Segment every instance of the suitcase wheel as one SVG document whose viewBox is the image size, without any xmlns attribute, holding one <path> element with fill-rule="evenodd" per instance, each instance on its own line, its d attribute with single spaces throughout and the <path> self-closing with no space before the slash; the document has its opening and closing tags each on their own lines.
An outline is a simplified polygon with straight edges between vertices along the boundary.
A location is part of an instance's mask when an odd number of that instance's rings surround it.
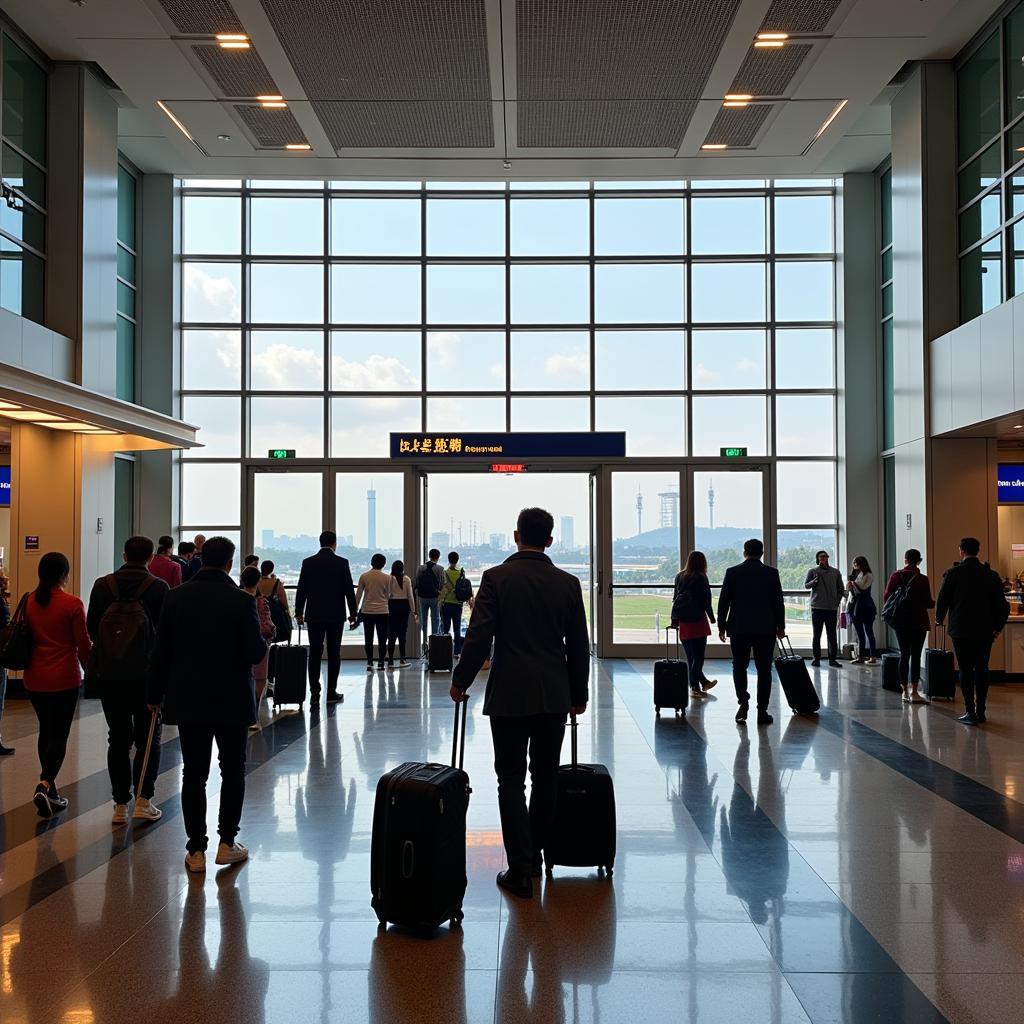
<svg viewBox="0 0 1024 1024">
<path fill-rule="evenodd" d="M 461 908 L 451 917 L 450 924 L 453 927 L 461 926 L 464 919 L 464 913 Z"/>
<path fill-rule="evenodd" d="M 661 713 L 661 709 L 660 707 L 656 705 L 655 707 L 656 713 L 656 717 L 660 717 Z"/>
<path fill-rule="evenodd" d="M 610 879 L 613 875 L 614 867 L 614 861 L 605 867 L 606 876 Z"/>
<path fill-rule="evenodd" d="M 553 878 L 553 868 L 550 866 L 546 866 L 545 870 L 546 876 L 549 879 Z"/>
</svg>

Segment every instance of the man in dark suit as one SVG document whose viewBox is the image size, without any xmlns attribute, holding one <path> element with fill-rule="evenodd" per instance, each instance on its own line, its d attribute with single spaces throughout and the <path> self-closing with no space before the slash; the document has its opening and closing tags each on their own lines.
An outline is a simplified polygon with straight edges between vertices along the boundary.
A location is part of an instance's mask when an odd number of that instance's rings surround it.
<svg viewBox="0 0 1024 1024">
<path fill-rule="evenodd" d="M 784 599 L 778 570 L 763 564 L 764 543 L 757 539 L 745 541 L 743 549 L 744 563 L 727 568 L 720 594 L 718 609 L 719 637 L 723 643 L 728 635 L 732 653 L 734 683 L 739 704 L 735 721 L 746 722 L 750 699 L 747 682 L 747 672 L 752 651 L 757 673 L 757 724 L 770 724 L 773 720 L 767 709 L 771 694 L 774 644 L 786 635 Z"/>
<path fill-rule="evenodd" d="M 348 622 L 354 622 L 357 610 L 355 590 L 348 560 L 336 554 L 337 536 L 333 531 L 325 531 L 319 536 L 321 548 L 318 554 L 307 558 L 302 563 L 295 599 L 296 622 L 300 625 L 307 624 L 309 635 L 309 677 L 312 699 L 318 702 L 320 694 L 321 661 L 326 640 L 328 668 L 327 702 L 332 703 L 344 700 L 337 688 L 341 664 L 341 646 L 346 620 L 346 603 L 349 611 Z"/>
<path fill-rule="evenodd" d="M 146 695 L 151 711 L 164 706 L 165 719 L 178 725 L 183 767 L 181 806 L 187 837 L 186 867 L 192 872 L 206 871 L 206 787 L 214 740 L 217 746 L 222 780 L 216 864 L 232 864 L 245 860 L 249 851 L 236 841 L 245 793 L 244 771 L 248 728 L 257 722 L 253 669 L 268 651 L 260 629 L 255 599 L 237 586 L 230 575 L 235 548 L 231 539 L 212 536 L 203 547 L 203 568 L 187 583 L 167 594 L 161 614 Z"/>
<path fill-rule="evenodd" d="M 544 550 L 552 544 L 553 517 L 543 509 L 527 508 L 519 514 L 515 536 L 518 552 L 483 574 L 459 664 L 454 671 L 451 695 L 454 701 L 467 700 L 467 691 L 490 654 L 491 666 L 486 685 L 483 712 L 490 717 L 503 837 L 509 867 L 497 877 L 498 885 L 518 896 L 533 896 L 532 877 L 540 877 L 542 850 L 555 813 L 558 767 L 567 713 L 584 714 L 588 701 L 590 647 L 580 579 L 555 567 Z M 524 795 L 528 752 L 532 786 L 529 810 Z"/>
<path fill-rule="evenodd" d="M 957 719 L 968 726 L 985 723 L 988 686 L 988 665 L 993 643 L 1005 626 L 1010 611 L 999 575 L 979 559 L 980 542 L 974 537 L 965 537 L 959 542 L 961 561 L 945 572 L 936 603 L 936 626 L 942 625 L 948 616 L 948 627 L 959 667 L 960 682 L 965 704 L 965 714 Z"/>
</svg>

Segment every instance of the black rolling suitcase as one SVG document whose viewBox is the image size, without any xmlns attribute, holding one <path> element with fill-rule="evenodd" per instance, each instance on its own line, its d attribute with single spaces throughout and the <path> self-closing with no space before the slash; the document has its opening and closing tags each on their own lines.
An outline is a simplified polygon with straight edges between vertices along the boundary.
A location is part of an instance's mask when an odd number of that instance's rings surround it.
<svg viewBox="0 0 1024 1024">
<path fill-rule="evenodd" d="M 573 715 L 570 726 L 571 740 L 571 763 L 559 767 L 556 818 L 543 853 L 546 870 L 549 878 L 555 865 L 604 868 L 608 876 L 612 876 L 616 851 L 616 818 L 614 788 L 612 778 L 604 764 L 578 764 L 576 719 Z"/>
<path fill-rule="evenodd" d="M 902 692 L 899 676 L 899 669 L 900 655 L 896 653 L 887 653 L 882 655 L 881 661 L 882 667 L 882 689 L 898 693 Z"/>
<path fill-rule="evenodd" d="M 820 709 L 820 699 L 811 679 L 804 658 L 795 654 L 789 637 L 778 640 L 779 656 L 774 661 L 786 701 L 796 714 L 814 714 Z"/>
<path fill-rule="evenodd" d="M 921 689 L 930 700 L 941 699 L 954 701 L 956 697 L 956 672 L 953 652 L 946 649 L 946 631 L 944 627 L 936 626 L 936 638 L 941 645 L 936 648 L 925 648 L 924 655 L 923 674 Z"/>
<path fill-rule="evenodd" d="M 666 627 L 666 657 L 654 662 L 654 705 L 658 716 L 662 708 L 671 708 L 678 714 L 684 713 L 689 700 L 688 671 L 688 663 L 680 657 L 678 638 L 676 658 L 672 659 L 669 652 L 669 634 L 673 627 Z"/>
<path fill-rule="evenodd" d="M 453 638 L 450 634 L 433 634 L 428 637 L 428 672 L 441 671 L 451 672 L 453 668 L 454 651 Z"/>
<path fill-rule="evenodd" d="M 463 769 L 467 707 L 465 701 L 456 703 L 452 766 L 408 761 L 382 776 L 376 787 L 371 846 L 371 904 L 382 926 L 392 923 L 414 928 L 435 929 L 446 921 L 459 925 L 463 918 L 463 903 L 467 885 L 466 862 L 466 821 L 470 792 L 469 777 Z"/>
<path fill-rule="evenodd" d="M 272 681 L 273 685 L 273 703 L 275 707 L 284 704 L 296 704 L 301 707 L 307 700 L 309 647 L 301 643 L 302 626 L 298 630 L 298 643 L 274 644 L 271 649 Z"/>
</svg>

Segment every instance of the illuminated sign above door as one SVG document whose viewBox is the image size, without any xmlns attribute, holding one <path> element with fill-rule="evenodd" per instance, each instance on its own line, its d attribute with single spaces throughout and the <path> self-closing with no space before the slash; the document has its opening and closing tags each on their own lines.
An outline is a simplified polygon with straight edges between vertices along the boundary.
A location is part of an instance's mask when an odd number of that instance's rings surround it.
<svg viewBox="0 0 1024 1024">
<path fill-rule="evenodd" d="M 544 458 L 587 458 L 592 459 L 621 458 L 625 456 L 625 432 L 523 433 L 459 433 L 451 431 L 420 433 L 390 433 L 390 456 L 395 459 L 461 460 L 477 458 L 487 459 L 493 462 Z"/>
</svg>

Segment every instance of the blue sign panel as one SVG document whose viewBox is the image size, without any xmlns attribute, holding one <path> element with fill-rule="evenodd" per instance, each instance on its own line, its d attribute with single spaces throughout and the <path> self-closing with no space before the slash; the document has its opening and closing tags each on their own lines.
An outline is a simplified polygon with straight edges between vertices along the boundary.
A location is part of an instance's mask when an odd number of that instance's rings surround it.
<svg viewBox="0 0 1024 1024">
<path fill-rule="evenodd" d="M 11 466 L 0 466 L 0 507 L 8 507 L 11 503 Z"/>
<path fill-rule="evenodd" d="M 391 457 L 397 459 L 459 460 L 477 458 L 506 461 L 536 458 L 621 458 L 625 456 L 625 432 L 526 433 L 468 433 L 452 431 L 421 433 L 390 433 Z"/>
<path fill-rule="evenodd" d="M 998 503 L 1024 503 L 1024 463 L 1017 464 L 999 464 L 998 469 Z"/>
</svg>

